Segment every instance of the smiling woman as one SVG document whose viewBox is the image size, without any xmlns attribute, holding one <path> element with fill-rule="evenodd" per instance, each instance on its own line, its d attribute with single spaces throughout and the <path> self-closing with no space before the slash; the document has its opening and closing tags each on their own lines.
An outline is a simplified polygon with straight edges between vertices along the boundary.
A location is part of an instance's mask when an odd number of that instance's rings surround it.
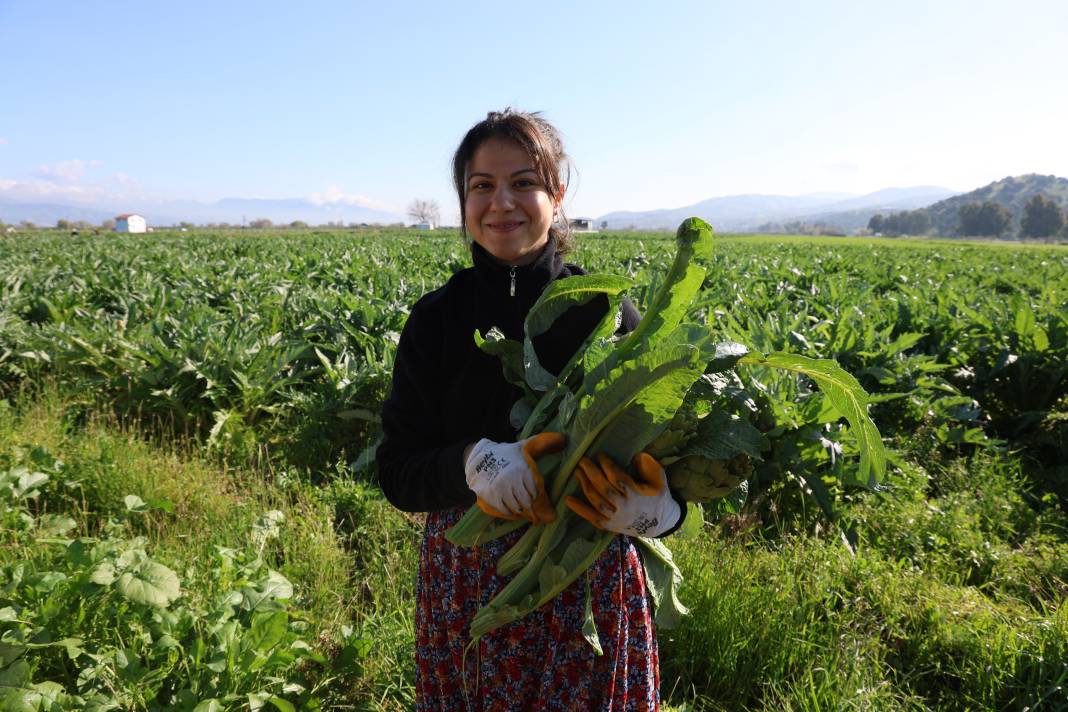
<svg viewBox="0 0 1068 712">
<path fill-rule="evenodd" d="M 466 194 L 464 198 L 464 226 L 472 240 L 501 262 L 516 266 L 530 264 L 547 244 L 550 228 L 556 216 L 562 196 L 562 189 L 552 196 L 534 167 L 526 151 L 515 141 L 497 138 L 486 141 L 474 153 L 468 165 L 466 176 Z"/>
<path fill-rule="evenodd" d="M 418 710 L 655 710 L 660 700 L 657 643 L 641 560 L 631 538 L 617 535 L 586 575 L 530 615 L 486 633 L 473 644 L 470 627 L 475 614 L 511 579 L 498 573 L 496 563 L 527 528 L 479 546 L 461 547 L 448 541 L 445 534 L 474 503 L 490 516 L 542 524 L 556 518 L 535 461 L 539 456 L 565 447 L 564 435 L 543 432 L 520 441 L 509 413 L 523 391 L 505 379 L 498 360 L 480 351 L 471 336 L 497 327 L 506 338 L 522 341 L 527 313 L 552 281 L 585 272 L 562 259 L 571 235 L 560 205 L 566 191 L 566 154 L 554 127 L 538 115 L 508 110 L 491 114 L 467 133 L 452 160 L 464 232 L 470 239 L 473 267 L 456 272 L 447 284 L 418 300 L 406 322 L 395 357 L 392 391 L 383 408 L 383 440 L 377 455 L 380 484 L 389 501 L 402 510 L 427 512 L 417 584 L 416 645 Z M 607 313 L 608 300 L 601 297 L 569 310 L 533 342 L 541 365 L 557 374 Z M 589 600 L 604 655 L 596 654 L 582 632 Z M 632 331 L 640 319 L 632 304 L 623 302 L 620 332 Z M 649 536 L 669 533 L 681 523 L 679 506 L 671 517 L 660 517 L 661 527 Z"/>
</svg>

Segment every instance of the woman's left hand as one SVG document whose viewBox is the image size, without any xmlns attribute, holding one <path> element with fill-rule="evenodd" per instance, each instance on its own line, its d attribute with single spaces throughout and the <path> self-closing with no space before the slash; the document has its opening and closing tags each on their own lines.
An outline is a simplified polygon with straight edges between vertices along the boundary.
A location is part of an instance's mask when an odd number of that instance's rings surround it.
<svg viewBox="0 0 1068 712">
<path fill-rule="evenodd" d="M 587 502 L 572 496 L 566 499 L 567 506 L 574 512 L 601 529 L 632 536 L 657 537 L 677 526 L 681 516 L 681 507 L 670 494 L 665 471 L 653 457 L 643 452 L 635 456 L 631 466 L 637 473 L 637 478 L 630 477 L 609 457 L 602 453 L 597 456 L 598 463 L 583 457 L 573 475 L 579 482 Z"/>
</svg>

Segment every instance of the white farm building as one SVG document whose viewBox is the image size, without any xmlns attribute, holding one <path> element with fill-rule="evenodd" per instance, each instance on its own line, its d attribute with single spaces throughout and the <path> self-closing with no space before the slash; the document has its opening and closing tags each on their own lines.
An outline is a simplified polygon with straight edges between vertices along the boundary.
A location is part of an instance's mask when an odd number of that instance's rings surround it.
<svg viewBox="0 0 1068 712">
<path fill-rule="evenodd" d="M 147 225 L 144 217 L 137 214 L 123 214 L 115 217 L 115 232 L 139 233 L 143 233 L 147 232 Z"/>
<path fill-rule="evenodd" d="M 577 218 L 569 220 L 570 227 L 573 232 L 588 232 L 590 233 L 598 231 L 592 218 Z"/>
</svg>

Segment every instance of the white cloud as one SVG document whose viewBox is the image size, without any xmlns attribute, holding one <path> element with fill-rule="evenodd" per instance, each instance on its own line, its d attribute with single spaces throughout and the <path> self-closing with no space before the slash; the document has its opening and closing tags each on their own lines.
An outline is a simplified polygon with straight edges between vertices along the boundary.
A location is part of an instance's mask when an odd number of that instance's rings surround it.
<svg viewBox="0 0 1068 712">
<path fill-rule="evenodd" d="M 365 208 L 390 212 L 399 212 L 396 208 L 380 200 L 357 194 L 346 194 L 334 185 L 330 185 L 322 192 L 309 195 L 307 200 L 317 206 L 332 205 L 352 205 Z"/>
<path fill-rule="evenodd" d="M 102 165 L 102 161 L 96 160 L 85 161 L 78 158 L 51 165 L 43 165 L 38 168 L 36 175 L 50 181 L 58 181 L 71 183 L 81 180 L 88 168 Z"/>
<path fill-rule="evenodd" d="M 91 181 L 81 181 L 74 177 L 79 175 L 77 166 L 64 168 L 59 177 L 39 177 L 19 180 L 11 179 L 0 179 L 0 196 L 12 202 L 50 202 L 73 203 L 90 205 L 97 204 L 109 204 L 132 200 L 143 200 L 147 197 L 141 184 L 122 173 Z M 82 162 L 89 164 L 100 162 Z"/>
</svg>

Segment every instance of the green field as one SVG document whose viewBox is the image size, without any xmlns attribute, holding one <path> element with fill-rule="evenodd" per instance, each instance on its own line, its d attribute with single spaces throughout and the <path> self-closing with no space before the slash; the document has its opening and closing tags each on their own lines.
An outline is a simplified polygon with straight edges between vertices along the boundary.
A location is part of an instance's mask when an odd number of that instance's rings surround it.
<svg viewBox="0 0 1068 712">
<path fill-rule="evenodd" d="M 420 520 L 391 509 L 374 485 L 372 453 L 396 344 L 410 305 L 470 260 L 456 233 L 359 230 L 72 236 L 43 231 L 0 238 L 0 709 L 408 709 L 413 698 L 413 607 Z M 753 370 L 738 381 L 737 413 L 764 431 L 770 442 L 741 512 L 707 511 L 704 530 L 668 540 L 686 576 L 682 597 L 694 613 L 679 629 L 660 631 L 662 694 L 672 710 L 1068 709 L 1068 376 L 1068 248 L 919 240 L 761 237 L 723 237 L 692 319 L 753 349 L 835 359 L 871 393 L 870 410 L 891 455 L 887 478 L 876 491 L 848 485 L 857 457 L 852 435 L 808 382 Z M 641 310 L 673 254 L 668 234 L 581 235 L 574 260 L 590 270 L 632 276 L 640 286 L 630 296 Z"/>
</svg>

